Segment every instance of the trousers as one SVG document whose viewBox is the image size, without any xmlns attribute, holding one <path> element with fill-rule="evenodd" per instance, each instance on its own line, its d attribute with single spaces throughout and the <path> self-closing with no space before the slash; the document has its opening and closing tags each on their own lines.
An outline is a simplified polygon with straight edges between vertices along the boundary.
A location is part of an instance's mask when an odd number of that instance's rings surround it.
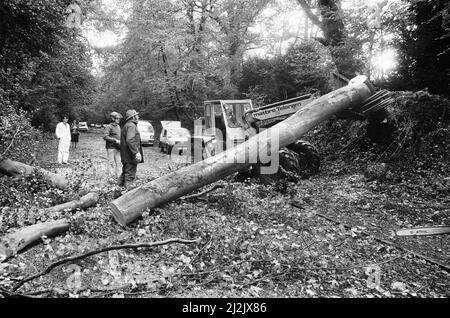
<svg viewBox="0 0 450 318">
<path fill-rule="evenodd" d="M 69 154 L 70 143 L 70 139 L 64 138 L 60 138 L 58 146 L 58 157 L 57 159 L 58 163 L 66 163 L 68 162 Z"/>
<path fill-rule="evenodd" d="M 120 168 L 121 160 L 120 152 L 118 149 L 112 148 L 107 148 L 107 152 L 108 164 L 109 173 L 113 175 L 117 178 L 120 176 L 121 172 L 121 166 Z"/>
<path fill-rule="evenodd" d="M 119 178 L 119 185 L 127 187 L 129 185 L 135 180 L 136 176 L 137 168 L 137 164 L 127 162 L 123 162 L 122 165 L 122 173 L 120 177 Z"/>
</svg>

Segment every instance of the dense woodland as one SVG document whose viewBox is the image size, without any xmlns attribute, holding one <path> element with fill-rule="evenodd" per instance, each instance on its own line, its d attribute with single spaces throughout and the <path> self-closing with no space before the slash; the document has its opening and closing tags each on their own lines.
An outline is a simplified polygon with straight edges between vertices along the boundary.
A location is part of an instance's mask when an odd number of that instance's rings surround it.
<svg viewBox="0 0 450 318">
<path fill-rule="evenodd" d="M 329 75 L 332 69 L 350 78 L 356 74 L 368 74 L 378 85 L 395 90 L 427 90 L 432 94 L 449 95 L 449 15 L 447 1 L 391 1 L 383 11 L 379 28 L 367 29 L 367 7 L 360 1 L 342 11 L 337 1 L 270 1 L 266 0 L 238 1 L 173 1 L 166 3 L 158 1 L 134 1 L 128 6 L 129 14 L 127 18 L 119 18 L 98 1 L 79 1 L 82 9 L 82 21 L 101 30 L 127 29 L 126 37 L 119 46 L 93 49 L 79 29 L 65 27 L 66 16 L 65 9 L 72 1 L 31 1 L 8 0 L 1 3 L 0 100 L 2 107 L 2 117 L 9 119 L 9 127 L 2 126 L 2 149 L 6 148 L 19 123 L 47 130 L 53 129 L 62 113 L 67 113 L 75 119 L 91 122 L 102 122 L 108 119 L 104 116 L 112 109 L 124 112 L 127 108 L 135 108 L 153 120 L 158 121 L 168 114 L 187 123 L 200 116 L 198 106 L 206 99 L 249 97 L 261 104 L 277 101 L 312 91 L 326 92 L 330 90 Z M 261 40 L 251 27 L 261 19 L 260 14 L 268 6 L 280 11 L 295 7 L 304 9 L 310 29 L 316 27 L 316 33 L 287 29 L 283 37 L 296 36 L 286 51 L 280 52 L 275 40 L 269 37 Z M 388 76 L 376 76 L 369 63 L 370 54 L 387 47 L 395 48 L 398 53 L 398 67 Z M 94 77 L 91 71 L 93 55 L 103 60 L 101 76 Z M 256 47 L 268 47 L 265 56 L 249 56 L 247 52 Z"/>
</svg>

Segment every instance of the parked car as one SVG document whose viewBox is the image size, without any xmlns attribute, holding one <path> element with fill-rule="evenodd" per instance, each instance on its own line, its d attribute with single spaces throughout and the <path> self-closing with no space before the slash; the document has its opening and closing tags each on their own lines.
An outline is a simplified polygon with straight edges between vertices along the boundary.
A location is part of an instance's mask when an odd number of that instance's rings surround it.
<svg viewBox="0 0 450 318">
<path fill-rule="evenodd" d="M 139 120 L 137 126 L 140 134 L 141 142 L 142 145 L 153 145 L 154 143 L 154 129 L 152 125 L 149 121 L 145 120 Z"/>
<path fill-rule="evenodd" d="M 87 122 L 79 122 L 78 125 L 78 130 L 81 131 L 87 132 L 89 130 Z"/>
<path fill-rule="evenodd" d="M 161 132 L 159 145 L 161 152 L 166 152 L 169 154 L 171 153 L 172 149 L 176 144 L 180 152 L 185 152 L 189 144 L 191 135 L 189 131 L 185 128 L 179 127 L 164 127 Z"/>
</svg>

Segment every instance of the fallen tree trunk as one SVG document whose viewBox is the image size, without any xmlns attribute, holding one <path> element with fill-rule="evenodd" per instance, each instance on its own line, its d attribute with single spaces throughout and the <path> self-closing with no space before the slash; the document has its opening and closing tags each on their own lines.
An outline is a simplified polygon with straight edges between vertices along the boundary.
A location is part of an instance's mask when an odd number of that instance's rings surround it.
<svg viewBox="0 0 450 318">
<path fill-rule="evenodd" d="M 0 239 L 0 262 L 4 260 L 17 254 L 21 250 L 28 246 L 37 241 L 44 235 L 50 237 L 58 234 L 68 230 L 70 225 L 69 221 L 65 219 L 60 220 L 36 224 L 17 230 L 16 232 L 6 235 Z"/>
<path fill-rule="evenodd" d="M 99 199 L 99 194 L 94 192 L 91 192 L 77 200 L 75 200 L 58 205 L 51 207 L 43 209 L 43 212 L 46 213 L 58 212 L 66 210 L 70 210 L 69 211 L 77 209 L 77 208 L 84 209 L 93 205 L 97 203 Z"/>
<path fill-rule="evenodd" d="M 148 208 L 153 208 L 178 198 L 190 192 L 241 170 L 248 168 L 250 164 L 258 162 L 268 163 L 263 161 L 265 154 L 269 155 L 272 163 L 278 159 L 278 149 L 294 142 L 316 125 L 342 110 L 359 105 L 374 93 L 372 85 L 361 77 L 355 79 L 348 85 L 323 96 L 311 102 L 287 119 L 249 139 L 245 142 L 237 146 L 219 154 L 161 177 L 128 192 L 111 202 L 110 206 L 114 219 L 120 224 L 125 226 L 137 218 Z"/>
<path fill-rule="evenodd" d="M 68 186 L 67 180 L 62 176 L 45 170 L 37 167 L 30 166 L 26 164 L 8 159 L 3 159 L 5 160 L 0 161 L 0 173 L 12 177 L 23 176 L 27 176 L 33 173 L 35 169 L 40 173 L 41 173 L 45 180 L 49 181 L 53 185 L 58 188 L 65 190 Z"/>
</svg>

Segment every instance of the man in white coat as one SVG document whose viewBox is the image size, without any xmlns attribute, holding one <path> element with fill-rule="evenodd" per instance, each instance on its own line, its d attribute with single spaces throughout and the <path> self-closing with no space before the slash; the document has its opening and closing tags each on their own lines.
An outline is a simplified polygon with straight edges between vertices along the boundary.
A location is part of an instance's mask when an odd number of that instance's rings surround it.
<svg viewBox="0 0 450 318">
<path fill-rule="evenodd" d="M 58 148 L 58 163 L 61 164 L 66 164 L 68 163 L 69 151 L 71 140 L 71 131 L 70 126 L 68 123 L 68 117 L 64 115 L 62 122 L 57 123 L 55 134 L 59 141 Z"/>
</svg>

